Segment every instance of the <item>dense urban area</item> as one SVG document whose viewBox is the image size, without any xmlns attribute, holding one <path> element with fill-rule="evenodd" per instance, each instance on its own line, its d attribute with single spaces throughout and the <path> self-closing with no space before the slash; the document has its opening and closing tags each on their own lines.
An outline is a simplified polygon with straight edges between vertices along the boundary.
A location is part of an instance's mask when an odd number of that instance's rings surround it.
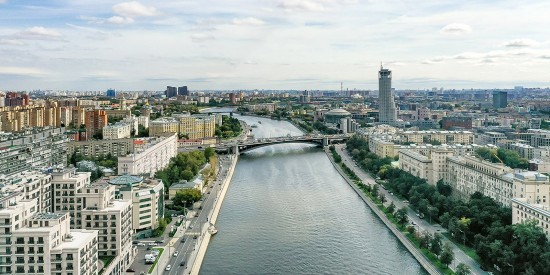
<svg viewBox="0 0 550 275">
<path fill-rule="evenodd" d="M 3 229 L 0 239 L 0 274 L 112 274 L 169 272 L 181 266 L 180 272 L 198 273 L 202 241 L 217 232 L 213 223 L 223 196 L 216 192 L 214 201 L 209 200 L 218 187 L 225 188 L 240 151 L 274 143 L 321 142 L 335 166 L 389 222 L 417 260 L 435 268 L 428 273 L 459 274 L 490 272 L 497 274 L 547 274 L 550 266 L 550 180 L 550 89 L 517 87 L 495 90 L 448 90 L 440 87 L 427 90 L 396 90 L 391 86 L 392 71 L 380 68 L 378 90 L 294 91 L 249 90 L 239 91 L 198 91 L 168 85 L 164 91 L 0 91 L 0 225 Z M 290 122 L 303 132 L 302 138 L 292 138 L 284 133 L 270 139 L 254 138 L 254 127 L 239 120 L 235 115 L 254 116 Z M 415 220 L 437 227 L 435 231 L 423 230 Z"/>
</svg>

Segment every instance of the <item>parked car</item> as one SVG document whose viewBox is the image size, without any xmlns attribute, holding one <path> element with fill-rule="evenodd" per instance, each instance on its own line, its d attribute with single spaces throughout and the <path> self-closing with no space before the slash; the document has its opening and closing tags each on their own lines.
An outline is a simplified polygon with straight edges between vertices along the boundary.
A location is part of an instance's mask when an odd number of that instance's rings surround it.
<svg viewBox="0 0 550 275">
<path fill-rule="evenodd" d="M 172 270 L 171 269 L 171 265 L 167 265 L 165 270 L 168 271 Z"/>
<path fill-rule="evenodd" d="M 177 257 L 179 253 L 178 251 L 175 251 L 173 254 L 174 257 Z"/>
<path fill-rule="evenodd" d="M 182 261 L 180 264 L 180 266 L 185 266 L 185 261 Z"/>
</svg>

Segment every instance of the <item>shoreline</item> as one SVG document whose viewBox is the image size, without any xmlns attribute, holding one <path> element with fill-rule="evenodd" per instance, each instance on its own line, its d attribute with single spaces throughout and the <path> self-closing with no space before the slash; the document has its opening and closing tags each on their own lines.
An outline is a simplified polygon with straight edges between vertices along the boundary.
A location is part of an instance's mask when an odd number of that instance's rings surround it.
<svg viewBox="0 0 550 275">
<path fill-rule="evenodd" d="M 385 225 L 396 237 L 401 243 L 411 254 L 423 268 L 427 272 L 430 274 L 435 275 L 441 274 L 435 266 L 425 257 L 423 253 L 416 248 L 401 231 L 399 231 L 380 209 L 376 206 L 376 204 L 369 199 L 355 184 L 353 181 L 348 178 L 346 174 L 342 171 L 340 166 L 336 163 L 334 161 L 330 152 L 325 148 L 324 150 L 331 163 L 342 177 L 352 188 L 361 198 L 367 205 L 378 217 Z"/>
<path fill-rule="evenodd" d="M 233 158 L 229 167 L 227 175 L 223 181 L 222 185 L 222 189 L 209 218 L 212 224 L 215 224 L 219 215 L 221 208 L 232 178 L 239 156 L 237 153 Z M 199 274 L 200 269 L 210 242 L 211 236 L 207 231 L 208 226 L 205 226 L 204 233 L 204 238 L 200 245 L 196 256 L 192 266 L 188 274 Z"/>
</svg>

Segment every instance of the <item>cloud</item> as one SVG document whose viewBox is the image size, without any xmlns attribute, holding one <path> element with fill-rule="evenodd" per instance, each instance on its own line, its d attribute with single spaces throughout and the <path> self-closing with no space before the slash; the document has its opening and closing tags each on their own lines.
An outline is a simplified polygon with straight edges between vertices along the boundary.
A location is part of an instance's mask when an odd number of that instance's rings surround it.
<svg viewBox="0 0 550 275">
<path fill-rule="evenodd" d="M 510 60 L 515 60 L 520 59 L 524 61 L 528 60 L 531 58 L 545 58 L 545 56 L 550 56 L 550 54 L 548 51 L 544 51 L 529 49 L 515 49 L 513 50 L 500 50 L 484 52 L 464 52 L 456 55 L 450 56 L 439 56 L 431 59 L 425 60 L 421 63 L 426 64 L 444 63 L 442 62 L 447 61 L 454 61 L 477 64 L 478 63 L 494 63 L 499 61 Z"/>
<path fill-rule="evenodd" d="M 209 34 L 199 33 L 195 34 L 193 34 L 190 36 L 192 41 L 195 42 L 199 43 L 215 39 L 215 37 Z"/>
<path fill-rule="evenodd" d="M 134 19 L 130 17 L 112 16 L 106 20 L 106 22 L 114 24 L 118 24 L 122 25 L 125 24 L 129 24 L 134 23 Z"/>
<path fill-rule="evenodd" d="M 136 1 L 132 1 L 130 2 L 124 2 L 113 6 L 112 9 L 114 13 L 120 16 L 132 18 L 137 17 L 148 17 L 157 16 L 161 14 L 156 8 L 152 7 L 148 7 Z"/>
<path fill-rule="evenodd" d="M 249 18 L 236 18 L 232 20 L 233 24 L 238 25 L 259 26 L 265 24 L 265 22 L 256 18 L 252 17 L 247 17 Z"/>
<path fill-rule="evenodd" d="M 3 4 L 7 2 L 7 0 L 0 0 L 0 4 Z"/>
<path fill-rule="evenodd" d="M 32 40 L 60 40 L 64 37 L 63 36 L 60 32 L 50 29 L 45 28 L 41 26 L 37 26 L 29 28 L 28 28 L 21 32 L 15 34 L 14 37 L 21 39 Z"/>
<path fill-rule="evenodd" d="M 527 39 L 517 39 L 509 41 L 508 41 L 503 44 L 504 47 L 518 47 L 516 48 L 525 47 L 530 47 L 535 46 L 538 44 L 535 40 Z"/>
<path fill-rule="evenodd" d="M 28 67 L 0 67 L 0 75 L 14 75 L 35 76 L 42 76 L 46 75 L 46 73 L 40 69 Z"/>
<path fill-rule="evenodd" d="M 315 12 L 324 11 L 327 9 L 325 5 L 322 4 L 317 1 L 309 0 L 283 0 L 281 1 L 280 1 L 278 6 L 283 9 L 287 11 L 304 11 Z"/>
<path fill-rule="evenodd" d="M 0 45 L 23 45 L 26 44 L 22 42 L 22 41 L 14 39 L 0 39 Z"/>
<path fill-rule="evenodd" d="M 440 32 L 444 34 L 448 34 L 459 35 L 469 33 L 473 30 L 471 28 L 469 25 L 457 23 L 455 23 L 447 25 L 440 30 Z"/>
</svg>

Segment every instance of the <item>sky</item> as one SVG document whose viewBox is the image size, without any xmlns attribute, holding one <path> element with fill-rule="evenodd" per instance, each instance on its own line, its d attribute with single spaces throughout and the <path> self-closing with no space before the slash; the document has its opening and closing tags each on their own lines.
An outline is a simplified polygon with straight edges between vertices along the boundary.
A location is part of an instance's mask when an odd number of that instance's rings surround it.
<svg viewBox="0 0 550 275">
<path fill-rule="evenodd" d="M 449 89 L 478 88 L 549 87 L 550 80 L 550 1 L 482 0 L 428 0 L 215 0 L 117 1 L 95 0 L 0 0 L 0 90 L 105 90 L 109 88 L 120 90 L 164 90 L 166 86 L 188 86 L 190 90 L 279 89 L 312 90 L 339 90 L 342 81 L 344 89 L 378 89 L 377 72 L 381 64 L 393 71 L 393 86 L 397 89 L 430 89 L 434 87 Z"/>
</svg>

